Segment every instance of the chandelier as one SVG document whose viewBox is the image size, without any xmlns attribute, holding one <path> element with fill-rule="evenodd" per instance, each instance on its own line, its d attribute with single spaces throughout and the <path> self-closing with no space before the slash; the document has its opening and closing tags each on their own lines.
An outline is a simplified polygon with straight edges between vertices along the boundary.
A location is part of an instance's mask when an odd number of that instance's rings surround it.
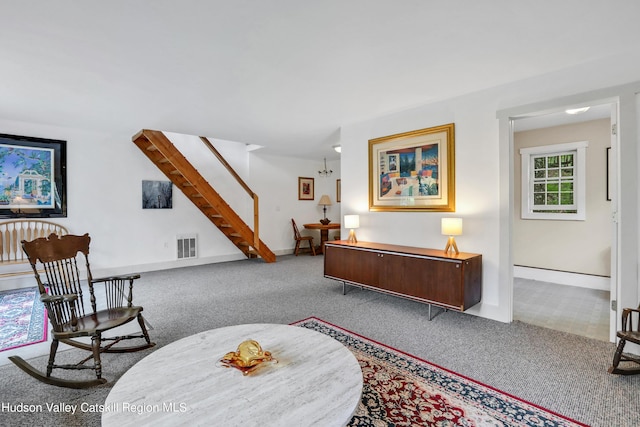
<svg viewBox="0 0 640 427">
<path fill-rule="evenodd" d="M 318 171 L 319 175 L 322 177 L 329 177 L 332 173 L 333 172 L 332 170 L 328 170 L 327 167 L 326 158 L 324 158 L 324 170 Z"/>
</svg>

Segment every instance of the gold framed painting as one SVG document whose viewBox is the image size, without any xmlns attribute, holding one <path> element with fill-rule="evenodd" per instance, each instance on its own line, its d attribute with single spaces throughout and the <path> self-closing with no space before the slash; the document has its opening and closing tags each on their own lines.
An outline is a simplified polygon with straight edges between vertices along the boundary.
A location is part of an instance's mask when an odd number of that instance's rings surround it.
<svg viewBox="0 0 640 427">
<path fill-rule="evenodd" d="M 455 212 L 455 159 L 454 148 L 455 142 L 454 123 L 387 136 L 369 140 L 369 211 L 416 211 Z"/>
</svg>

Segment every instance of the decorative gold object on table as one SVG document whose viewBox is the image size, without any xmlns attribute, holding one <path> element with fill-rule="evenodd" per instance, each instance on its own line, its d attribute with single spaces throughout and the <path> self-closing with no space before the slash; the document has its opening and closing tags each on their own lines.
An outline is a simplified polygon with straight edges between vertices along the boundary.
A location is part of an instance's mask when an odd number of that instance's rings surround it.
<svg viewBox="0 0 640 427">
<path fill-rule="evenodd" d="M 225 367 L 232 367 L 241 371 L 243 375 L 247 375 L 254 370 L 264 362 L 273 362 L 277 363 L 277 360 L 273 358 L 269 351 L 263 351 L 260 344 L 256 340 L 248 339 L 239 344 L 236 351 L 227 353 L 219 362 Z"/>
</svg>

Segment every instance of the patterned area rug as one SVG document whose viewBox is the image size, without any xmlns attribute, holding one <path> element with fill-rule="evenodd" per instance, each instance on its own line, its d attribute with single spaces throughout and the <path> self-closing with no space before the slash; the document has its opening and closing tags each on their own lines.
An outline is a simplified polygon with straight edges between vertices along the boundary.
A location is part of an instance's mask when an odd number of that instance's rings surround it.
<svg viewBox="0 0 640 427">
<path fill-rule="evenodd" d="M 38 289 L 34 287 L 0 292 L 0 351 L 2 351 L 37 343 L 47 340 L 47 322 L 46 311 L 43 304 L 40 302 Z"/>
<path fill-rule="evenodd" d="M 393 349 L 313 317 L 292 324 L 321 332 L 336 339 L 352 351 L 361 365 L 364 381 L 362 399 L 349 426 L 431 426 L 446 427 L 499 426 L 572 427 L 585 425 L 549 411 L 407 354 Z"/>
</svg>

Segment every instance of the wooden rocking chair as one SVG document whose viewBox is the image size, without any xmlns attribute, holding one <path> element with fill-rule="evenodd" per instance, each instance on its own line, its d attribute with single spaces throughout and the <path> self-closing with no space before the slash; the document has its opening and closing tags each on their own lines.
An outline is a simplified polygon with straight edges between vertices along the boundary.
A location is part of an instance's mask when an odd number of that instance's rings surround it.
<svg viewBox="0 0 640 427">
<path fill-rule="evenodd" d="M 102 378 L 101 353 L 119 353 L 143 350 L 154 346 L 149 337 L 142 314 L 143 308 L 132 304 L 132 290 L 134 281 L 139 275 L 134 275 L 92 279 L 88 258 L 90 238 L 88 234 L 58 236 L 52 233 L 50 236 L 36 239 L 30 242 L 22 241 L 22 246 L 33 269 L 41 296 L 41 301 L 45 304 L 52 327 L 52 341 L 46 373 L 41 372 L 18 356 L 8 358 L 28 374 L 45 383 L 63 387 L 76 388 L 84 388 L 106 383 L 106 379 Z M 92 354 L 76 364 L 70 365 L 55 365 L 55 357 L 60 342 L 88 351 Z M 94 369 L 96 379 L 82 380 L 64 379 L 52 376 L 53 369 Z M 111 337 L 103 337 L 102 333 L 123 325 L 135 319 L 138 321 L 141 330 L 140 334 Z M 83 253 L 85 262 L 90 305 L 85 313 L 85 304 L 77 260 L 78 253 Z M 97 311 L 94 284 L 104 284 L 105 308 Z M 144 343 L 130 347 L 113 346 L 125 339 L 144 339 Z M 43 282 L 37 268 L 43 269 L 47 282 Z M 78 341 L 82 337 L 89 337 L 92 343 Z M 93 358 L 93 366 L 84 365 Z"/>
<path fill-rule="evenodd" d="M 640 345 L 640 305 L 637 309 L 627 308 L 623 308 L 622 319 L 622 329 L 616 333 L 619 341 L 613 360 L 612 365 L 607 372 L 614 374 L 629 375 L 640 374 L 640 356 L 632 355 L 633 354 L 623 353 L 624 348 L 627 341 Z M 624 363 L 631 366 L 620 366 L 620 362 L 632 362 L 629 364 Z"/>
</svg>

